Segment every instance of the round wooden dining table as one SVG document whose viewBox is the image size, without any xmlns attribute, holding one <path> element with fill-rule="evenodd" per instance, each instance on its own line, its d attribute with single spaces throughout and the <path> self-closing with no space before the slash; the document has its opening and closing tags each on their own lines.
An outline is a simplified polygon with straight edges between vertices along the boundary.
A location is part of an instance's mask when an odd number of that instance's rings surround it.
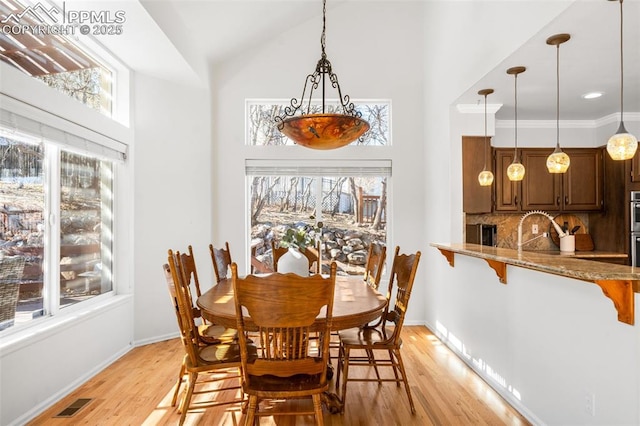
<svg viewBox="0 0 640 426">
<path fill-rule="evenodd" d="M 332 330 L 339 330 L 361 326 L 379 318 L 387 303 L 385 296 L 367 285 L 361 276 L 336 276 L 332 325 Z M 200 309 L 203 317 L 211 322 L 219 324 L 229 328 L 237 327 L 232 278 L 222 280 L 197 298 L 197 305 Z"/>
</svg>

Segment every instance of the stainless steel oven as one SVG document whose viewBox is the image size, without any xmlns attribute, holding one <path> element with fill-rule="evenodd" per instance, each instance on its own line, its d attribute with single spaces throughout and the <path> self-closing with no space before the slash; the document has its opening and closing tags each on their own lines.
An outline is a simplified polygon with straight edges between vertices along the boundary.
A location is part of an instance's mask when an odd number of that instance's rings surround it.
<svg viewBox="0 0 640 426">
<path fill-rule="evenodd" d="M 631 233 L 631 242 L 630 246 L 631 250 L 631 262 L 632 266 L 640 266 L 640 233 Z"/>
</svg>

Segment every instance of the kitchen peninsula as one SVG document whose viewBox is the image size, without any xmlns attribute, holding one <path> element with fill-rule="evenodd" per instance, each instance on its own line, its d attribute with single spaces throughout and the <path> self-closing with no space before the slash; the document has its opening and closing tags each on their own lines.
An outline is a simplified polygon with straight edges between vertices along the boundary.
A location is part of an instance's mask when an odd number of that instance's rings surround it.
<svg viewBox="0 0 640 426">
<path fill-rule="evenodd" d="M 484 259 L 496 273 L 501 283 L 507 284 L 507 265 L 511 265 L 580 280 L 597 284 L 606 296 L 611 299 L 618 313 L 619 321 L 632 325 L 634 324 L 634 293 L 640 293 L 640 271 L 636 268 L 623 265 L 605 264 L 588 260 L 600 257 L 615 257 L 616 253 L 605 253 L 591 252 L 566 254 L 558 252 L 521 251 L 466 243 L 460 244 L 439 244 L 433 243 L 432 246 L 438 248 L 453 268 L 454 265 L 454 253 Z"/>
</svg>

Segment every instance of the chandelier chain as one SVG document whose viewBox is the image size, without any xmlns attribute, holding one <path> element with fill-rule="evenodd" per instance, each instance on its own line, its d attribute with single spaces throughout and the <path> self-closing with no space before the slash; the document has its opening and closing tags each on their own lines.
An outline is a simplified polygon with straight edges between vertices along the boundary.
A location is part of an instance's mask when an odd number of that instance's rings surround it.
<svg viewBox="0 0 640 426">
<path fill-rule="evenodd" d="M 325 47 L 326 49 L 326 0 L 323 0 L 323 24 L 321 38 L 321 52 L 322 58 L 326 58 Z"/>
</svg>

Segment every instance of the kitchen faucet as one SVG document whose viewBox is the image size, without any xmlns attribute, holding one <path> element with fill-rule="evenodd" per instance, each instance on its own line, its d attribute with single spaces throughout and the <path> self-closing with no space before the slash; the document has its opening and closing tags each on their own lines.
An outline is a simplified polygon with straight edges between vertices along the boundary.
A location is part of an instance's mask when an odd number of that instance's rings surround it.
<svg viewBox="0 0 640 426">
<path fill-rule="evenodd" d="M 522 246 L 526 243 L 532 241 L 540 236 L 531 239 L 524 243 L 522 241 L 522 228 L 524 220 L 529 216 L 536 214 L 542 215 L 548 218 L 556 230 L 560 238 L 564 237 L 568 234 L 562 230 L 562 228 L 554 221 L 552 216 L 545 212 L 537 210 L 533 210 L 535 211 L 530 211 L 524 214 L 521 218 L 518 225 L 518 233 L 517 248 L 519 252 L 522 250 Z"/>
</svg>

